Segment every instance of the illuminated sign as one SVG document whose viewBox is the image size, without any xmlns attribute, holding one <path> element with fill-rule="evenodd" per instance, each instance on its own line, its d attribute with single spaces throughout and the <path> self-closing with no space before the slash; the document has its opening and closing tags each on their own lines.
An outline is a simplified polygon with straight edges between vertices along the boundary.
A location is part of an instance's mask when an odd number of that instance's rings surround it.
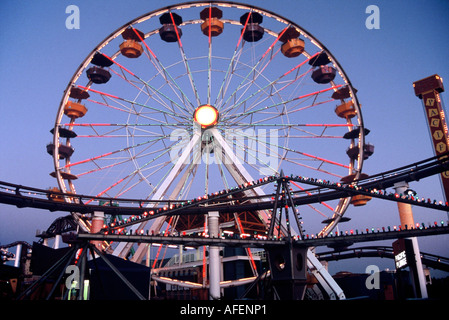
<svg viewBox="0 0 449 320">
<path fill-rule="evenodd" d="M 449 142 L 448 129 L 445 118 L 445 113 L 441 101 L 439 93 L 444 92 L 443 79 L 437 74 L 415 82 L 413 84 L 415 95 L 422 99 L 433 145 L 436 157 L 449 151 Z M 444 190 L 446 201 L 449 201 L 449 171 L 442 172 L 440 176 Z"/>
<path fill-rule="evenodd" d="M 398 254 L 394 256 L 395 263 L 396 269 L 400 269 L 405 267 L 408 265 L 407 260 L 406 254 L 405 250 L 398 253 Z"/>
<path fill-rule="evenodd" d="M 407 251 L 409 246 L 407 246 L 407 242 L 411 243 L 409 239 L 399 239 L 392 243 L 395 265 L 397 270 L 407 267 L 409 265 L 407 257 L 408 256 Z"/>
</svg>

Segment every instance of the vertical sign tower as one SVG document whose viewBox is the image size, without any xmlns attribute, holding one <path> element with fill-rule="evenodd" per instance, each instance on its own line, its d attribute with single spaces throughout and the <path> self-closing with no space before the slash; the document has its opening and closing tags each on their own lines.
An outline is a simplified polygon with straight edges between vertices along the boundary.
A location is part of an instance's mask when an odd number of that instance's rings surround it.
<svg viewBox="0 0 449 320">
<path fill-rule="evenodd" d="M 449 151 L 449 142 L 448 129 L 445 118 L 445 114 L 440 95 L 440 93 L 444 91 L 443 83 L 443 79 L 436 74 L 413 83 L 415 94 L 423 101 L 423 104 L 430 131 L 431 138 L 433 143 L 435 154 L 437 156 L 444 154 Z M 443 190 L 446 201 L 449 201 L 449 171 L 445 171 L 440 174 Z"/>
</svg>

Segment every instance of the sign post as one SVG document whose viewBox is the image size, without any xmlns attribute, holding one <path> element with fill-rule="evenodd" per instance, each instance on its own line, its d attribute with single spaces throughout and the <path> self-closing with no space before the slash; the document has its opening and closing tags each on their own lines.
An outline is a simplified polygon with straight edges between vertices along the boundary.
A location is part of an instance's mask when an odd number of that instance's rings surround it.
<svg viewBox="0 0 449 320">
<path fill-rule="evenodd" d="M 423 272 L 423 268 L 420 257 L 420 253 L 416 237 L 413 238 L 399 239 L 392 243 L 394 256 L 396 270 L 401 270 L 409 266 L 410 274 L 410 278 L 413 287 L 415 298 L 421 298 L 425 299 L 428 298 L 425 277 Z"/>
<path fill-rule="evenodd" d="M 415 298 L 426 298 L 428 297 L 427 293 L 426 282 L 422 264 L 418 242 L 416 237 L 411 237 L 413 238 L 401 239 L 392 244 L 394 249 L 396 270 L 409 266 L 410 268 L 410 276 L 414 290 Z M 398 202 L 398 208 L 401 226 L 404 230 L 413 228 L 415 227 L 411 204 L 401 203 Z M 394 187 L 397 194 L 405 194 L 408 188 L 408 184 L 405 182 L 397 183 Z"/>
</svg>

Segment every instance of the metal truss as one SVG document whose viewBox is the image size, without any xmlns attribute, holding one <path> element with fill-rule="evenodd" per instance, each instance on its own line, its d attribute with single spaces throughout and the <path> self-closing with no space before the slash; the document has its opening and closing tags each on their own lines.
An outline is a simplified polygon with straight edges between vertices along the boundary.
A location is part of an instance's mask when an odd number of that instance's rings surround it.
<svg viewBox="0 0 449 320">
<path fill-rule="evenodd" d="M 226 198 L 231 195 L 256 188 L 269 183 L 279 183 L 281 179 L 301 182 L 316 187 L 307 190 L 295 192 L 292 198 L 293 205 L 297 206 L 353 196 L 360 194 L 391 201 L 407 203 L 436 210 L 449 211 L 448 205 L 444 203 L 438 203 L 427 200 L 418 199 L 405 195 L 389 194 L 384 191 L 398 182 L 407 182 L 416 181 L 449 170 L 449 157 L 439 157 L 431 158 L 403 167 L 386 172 L 373 175 L 366 179 L 356 181 L 352 183 L 337 183 L 300 176 L 271 176 L 223 191 L 218 194 L 205 195 L 199 199 L 178 201 L 170 200 L 150 200 L 109 198 L 59 193 L 52 191 L 24 186 L 0 181 L 0 203 L 14 205 L 20 208 L 30 207 L 52 211 L 76 212 L 82 214 L 93 213 L 98 211 L 113 215 L 131 215 L 137 217 L 121 225 L 124 227 L 165 216 L 176 215 L 201 215 L 206 214 L 210 211 L 217 211 L 221 213 L 229 213 L 273 209 L 274 202 L 270 199 L 274 194 L 244 197 L 247 199 L 257 198 L 259 201 L 246 204 L 232 205 Z M 59 196 L 70 197 L 76 200 L 72 202 L 62 202 L 50 200 L 55 195 Z M 151 210 L 149 204 L 158 203 L 159 205 Z M 105 203 L 119 203 L 121 206 L 111 205 L 105 205 Z M 204 205 L 214 202 L 213 206 Z"/>
</svg>

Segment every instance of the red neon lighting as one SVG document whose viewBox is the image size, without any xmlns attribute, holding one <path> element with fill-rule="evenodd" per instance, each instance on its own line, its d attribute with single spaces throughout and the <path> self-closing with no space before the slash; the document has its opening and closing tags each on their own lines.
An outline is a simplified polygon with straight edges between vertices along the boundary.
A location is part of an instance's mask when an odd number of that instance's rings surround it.
<svg viewBox="0 0 449 320">
<path fill-rule="evenodd" d="M 321 52 L 318 52 L 316 53 L 312 56 L 306 60 L 302 62 L 290 70 L 285 73 L 282 77 L 286 76 L 287 75 L 297 69 L 304 65 L 305 63 L 309 61 L 320 53 Z"/>
<path fill-rule="evenodd" d="M 84 90 L 93 92 L 103 95 L 111 97 L 117 99 L 121 99 L 117 96 L 113 95 L 102 92 L 94 89 L 85 87 L 80 85 L 78 85 L 78 87 Z"/>
<path fill-rule="evenodd" d="M 212 7 L 210 5 L 209 12 L 209 25 L 210 23 L 208 33 L 209 33 L 208 38 L 209 36 L 209 47 L 211 44 L 211 37 L 212 25 L 211 27 L 212 19 L 211 12 Z"/>
<path fill-rule="evenodd" d="M 156 58 L 156 56 L 146 43 L 145 43 L 143 38 L 140 35 L 135 28 L 132 27 L 133 30 L 136 34 L 140 40 L 145 46 L 154 58 Z"/>
<path fill-rule="evenodd" d="M 244 27 L 242 31 L 238 42 L 236 48 L 238 48 L 240 44 L 243 37 L 244 32 L 246 29 L 247 25 L 249 21 L 250 15 L 251 17 L 252 12 L 249 12 L 249 13 L 246 20 Z"/>
<path fill-rule="evenodd" d="M 328 163 L 332 164 L 346 168 L 349 168 L 349 166 L 345 165 L 329 160 L 316 156 L 313 156 L 313 155 L 301 152 L 300 153 L 304 155 L 315 159 L 318 160 Z"/>
<path fill-rule="evenodd" d="M 177 26 L 174 20 L 174 18 L 172 12 L 170 12 L 170 16 L 173 24 L 174 26 L 175 31 L 180 47 L 182 47 L 182 43 L 180 37 L 178 33 Z"/>
<path fill-rule="evenodd" d="M 122 69 L 126 71 L 132 75 L 135 76 L 135 74 L 130 71 L 126 68 L 114 60 L 110 57 L 105 54 L 102 54 L 106 57 L 111 61 Z"/>
<path fill-rule="evenodd" d="M 285 28 L 278 36 L 276 40 L 274 41 L 263 55 L 260 60 L 262 60 L 270 50 L 272 50 L 275 44 L 279 41 L 280 37 L 284 34 L 287 28 Z"/>
<path fill-rule="evenodd" d="M 325 89 L 321 90 L 311 93 L 301 96 L 295 99 L 300 99 L 311 96 L 317 94 L 323 93 L 328 91 L 331 90 L 339 88 L 343 86 L 344 85 L 338 85 Z"/>
<path fill-rule="evenodd" d="M 81 164 L 91 161 L 99 159 L 103 157 L 105 157 L 121 151 L 123 150 L 118 150 L 114 152 L 105 153 L 105 154 L 94 157 L 80 161 L 73 163 L 68 164 L 64 167 L 70 167 Z"/>
</svg>

